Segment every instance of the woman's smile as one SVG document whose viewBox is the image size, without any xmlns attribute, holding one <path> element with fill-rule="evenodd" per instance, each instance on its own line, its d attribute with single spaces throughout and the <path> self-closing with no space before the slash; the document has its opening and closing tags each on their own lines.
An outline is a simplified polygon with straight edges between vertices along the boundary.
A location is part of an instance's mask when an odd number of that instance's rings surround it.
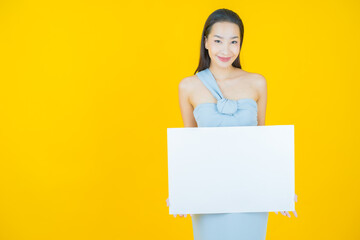
<svg viewBox="0 0 360 240">
<path fill-rule="evenodd" d="M 218 56 L 218 57 L 221 61 L 226 62 L 230 60 L 231 58 L 232 57 L 228 57 L 226 58 Z"/>
</svg>

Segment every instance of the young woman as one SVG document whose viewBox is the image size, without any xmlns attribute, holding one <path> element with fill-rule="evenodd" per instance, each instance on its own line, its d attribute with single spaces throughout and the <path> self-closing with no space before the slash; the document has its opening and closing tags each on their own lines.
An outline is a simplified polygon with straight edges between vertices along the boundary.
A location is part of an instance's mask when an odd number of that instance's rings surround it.
<svg viewBox="0 0 360 240">
<path fill-rule="evenodd" d="M 261 74 L 244 71 L 240 64 L 240 52 L 243 40 L 244 30 L 242 21 L 236 13 L 227 9 L 218 9 L 208 17 L 203 30 L 201 42 L 200 61 L 194 75 L 183 79 L 179 84 L 179 98 L 181 114 L 185 127 L 213 127 L 236 126 L 254 126 L 265 125 L 265 119 L 267 100 L 267 85 L 266 80 Z M 204 214 L 192 214 L 193 231 L 195 240 L 228 239 L 241 239 L 264 240 L 266 235 L 268 216 L 268 212 L 252 212 L 246 213 Z M 290 217 L 290 213 L 284 210 L 283 215 Z M 169 206 L 169 199 L 165 200 Z M 182 218 L 187 215 L 178 215 Z M 296 210 L 293 214 L 297 217 Z M 297 201 L 297 195 L 294 200 Z"/>
</svg>

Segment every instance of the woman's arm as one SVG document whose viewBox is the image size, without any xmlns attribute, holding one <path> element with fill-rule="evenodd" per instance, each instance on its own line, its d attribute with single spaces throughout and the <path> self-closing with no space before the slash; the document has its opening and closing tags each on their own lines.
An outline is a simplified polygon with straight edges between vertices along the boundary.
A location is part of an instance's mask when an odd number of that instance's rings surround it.
<svg viewBox="0 0 360 240">
<path fill-rule="evenodd" d="M 193 113 L 193 107 L 189 100 L 189 97 L 192 90 L 191 85 L 191 78 L 185 78 L 180 81 L 178 87 L 179 101 L 182 118 L 184 125 L 184 127 L 197 127 L 197 124 L 194 118 Z M 168 207 L 170 206 L 170 202 L 168 197 L 166 201 Z M 185 217 L 188 215 L 186 214 L 179 214 L 180 217 Z M 174 213 L 174 217 L 178 216 Z M 192 214 L 189 215 L 192 216 Z"/>
<path fill-rule="evenodd" d="M 265 120 L 267 101 L 267 83 L 265 77 L 260 74 L 257 74 L 257 77 L 255 83 L 256 83 L 256 87 L 258 94 L 258 98 L 257 102 L 258 108 L 258 117 L 257 115 L 258 122 L 258 126 L 265 125 Z"/>
<path fill-rule="evenodd" d="M 197 127 L 197 124 L 193 115 L 193 111 L 194 109 L 192 105 L 189 100 L 189 97 L 193 89 L 192 90 L 191 83 L 191 79 L 192 78 L 188 77 L 181 80 L 178 87 L 179 101 L 182 118 L 184 125 L 184 127 Z"/>
</svg>

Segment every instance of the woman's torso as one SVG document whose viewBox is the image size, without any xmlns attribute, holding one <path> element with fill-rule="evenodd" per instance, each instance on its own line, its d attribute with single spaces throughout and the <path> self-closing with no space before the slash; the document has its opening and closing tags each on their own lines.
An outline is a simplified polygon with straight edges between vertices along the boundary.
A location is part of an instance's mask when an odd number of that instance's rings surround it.
<svg viewBox="0 0 360 240">
<path fill-rule="evenodd" d="M 195 107 L 193 113 L 198 127 L 213 127 L 236 126 L 256 126 L 258 122 L 257 119 L 257 95 L 249 78 L 245 79 L 234 79 L 231 84 L 229 81 L 225 87 L 225 83 L 219 87 L 209 68 L 197 73 L 197 85 L 191 97 Z M 216 240 L 220 239 L 229 240 L 241 239 L 264 240 L 266 235 L 268 216 L 268 212 L 248 212 L 246 213 L 201 214 L 194 214 L 192 220 L 194 240 Z M 224 89 L 227 94 L 231 95 L 233 100 L 224 97 L 220 88 Z"/>
</svg>

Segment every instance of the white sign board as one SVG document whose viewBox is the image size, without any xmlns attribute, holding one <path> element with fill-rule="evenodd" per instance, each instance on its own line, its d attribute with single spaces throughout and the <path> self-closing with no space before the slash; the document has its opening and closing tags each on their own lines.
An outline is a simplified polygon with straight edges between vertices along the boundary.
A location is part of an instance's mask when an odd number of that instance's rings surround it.
<svg viewBox="0 0 360 240">
<path fill-rule="evenodd" d="M 170 204 L 169 214 L 195 214 L 218 213 L 253 212 L 294 211 L 295 207 L 294 198 L 295 192 L 294 145 L 294 125 L 277 125 L 273 126 L 246 126 L 224 127 L 176 128 L 167 128 L 168 159 L 169 200 Z"/>
</svg>

